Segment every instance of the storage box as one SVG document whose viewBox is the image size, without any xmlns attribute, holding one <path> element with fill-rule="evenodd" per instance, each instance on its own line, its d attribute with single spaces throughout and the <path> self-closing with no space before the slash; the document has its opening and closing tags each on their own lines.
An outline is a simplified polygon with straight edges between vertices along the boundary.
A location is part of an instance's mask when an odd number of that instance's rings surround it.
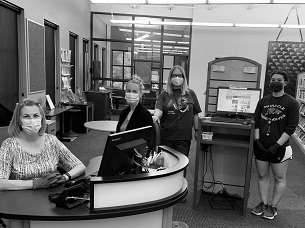
<svg viewBox="0 0 305 228">
<path fill-rule="evenodd" d="M 212 140 L 213 134 L 213 132 L 202 132 L 202 139 L 205 140 Z"/>
<path fill-rule="evenodd" d="M 46 120 L 46 124 L 47 128 L 46 126 L 46 131 L 44 131 L 48 134 L 51 134 L 56 136 L 56 120 Z"/>
</svg>

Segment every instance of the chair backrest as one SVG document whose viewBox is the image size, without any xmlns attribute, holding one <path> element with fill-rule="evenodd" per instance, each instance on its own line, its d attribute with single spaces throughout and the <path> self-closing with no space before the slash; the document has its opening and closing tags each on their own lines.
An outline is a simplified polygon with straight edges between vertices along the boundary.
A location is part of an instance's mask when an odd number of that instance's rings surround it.
<svg viewBox="0 0 305 228">
<path fill-rule="evenodd" d="M 149 151 L 153 149 L 155 151 L 159 150 L 158 149 L 159 144 L 160 146 L 161 140 L 161 133 L 159 124 L 157 121 L 153 123 L 153 126 L 151 136 L 151 141 L 149 143 L 149 148 L 148 146 Z"/>
<path fill-rule="evenodd" d="M 0 127 L 0 147 L 2 143 L 5 139 L 6 139 L 10 137 L 10 135 L 8 133 L 8 126 L 3 126 L 5 127 Z"/>
</svg>

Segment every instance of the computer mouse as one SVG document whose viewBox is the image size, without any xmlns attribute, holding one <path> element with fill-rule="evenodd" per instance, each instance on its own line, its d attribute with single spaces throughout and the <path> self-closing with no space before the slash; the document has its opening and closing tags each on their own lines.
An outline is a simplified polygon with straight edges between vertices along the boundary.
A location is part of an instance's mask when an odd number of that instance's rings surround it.
<svg viewBox="0 0 305 228">
<path fill-rule="evenodd" d="M 65 187 L 67 188 L 73 186 L 73 185 L 75 181 L 69 181 L 65 183 L 64 186 Z"/>
</svg>

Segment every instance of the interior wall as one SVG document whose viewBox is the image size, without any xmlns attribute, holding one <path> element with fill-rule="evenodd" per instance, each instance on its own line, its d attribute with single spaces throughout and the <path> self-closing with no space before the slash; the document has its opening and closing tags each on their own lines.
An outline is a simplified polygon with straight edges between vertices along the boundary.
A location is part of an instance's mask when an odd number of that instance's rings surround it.
<svg viewBox="0 0 305 228">
<path fill-rule="evenodd" d="M 70 31 L 78 35 L 77 47 L 78 53 L 77 59 L 78 65 L 75 70 L 77 75 L 76 80 L 76 86 L 82 88 L 83 57 L 82 52 L 83 38 L 90 40 L 90 17 L 91 5 L 90 0 L 79 0 L 75 1 L 59 0 L 54 1 L 46 0 L 8 0 L 12 3 L 24 9 L 24 17 L 43 25 L 45 19 L 59 26 L 59 44 L 56 45 L 59 53 L 61 48 L 69 49 L 69 33 Z M 26 93 L 26 97 L 28 97 L 45 102 L 45 92 L 35 93 L 29 94 L 27 88 L 25 88 Z M 57 71 L 56 80 L 60 91 L 60 83 L 61 79 L 60 74 L 60 67 L 57 67 Z M 57 56 L 58 58 L 57 65 L 60 65 L 60 53 Z M 21 66 L 23 67 L 22 71 L 26 72 L 26 66 Z M 28 74 L 26 77 L 26 84 L 28 84 Z M 26 46 L 24 41 L 21 48 Z M 60 99 L 59 94 L 58 95 L 58 99 Z"/>
<path fill-rule="evenodd" d="M 200 27 L 194 26 L 192 32 L 192 39 L 190 63 L 190 88 L 194 89 L 199 99 L 202 110 L 204 110 L 205 104 L 205 96 L 204 94 L 206 87 L 208 63 L 218 57 L 236 56 L 248 58 L 262 64 L 262 67 L 260 88 L 264 88 L 268 46 L 268 41 L 275 41 L 280 31 L 280 28 L 232 28 Z M 278 4 L 274 5 L 269 4 L 265 4 L 248 10 L 246 5 L 226 5 L 216 6 L 214 9 L 210 10 L 203 6 L 194 9 L 193 21 L 197 22 L 240 23 L 280 24 L 283 24 L 290 10 L 293 5 Z M 278 41 L 292 41 L 301 42 L 300 32 L 298 29 L 283 29 Z M 292 10 L 286 24 L 298 24 L 295 10 Z M 301 24 L 305 24 L 305 7 L 298 7 L 299 18 Z"/>
<path fill-rule="evenodd" d="M 261 82 L 260 86 L 263 90 L 264 85 L 268 46 L 268 41 L 275 41 L 280 31 L 280 28 L 243 28 L 205 27 L 193 26 L 192 31 L 192 35 L 190 59 L 190 76 L 189 85 L 197 94 L 203 113 L 205 109 L 205 92 L 206 88 L 208 63 L 218 57 L 237 56 L 251 59 L 262 64 Z M 295 5 L 291 4 L 264 4 L 250 8 L 248 4 L 238 4 L 220 5 L 213 7 L 205 5 L 191 7 L 181 6 L 168 7 L 146 6 L 132 7 L 129 5 L 98 5 L 92 4 L 92 10 L 96 11 L 131 14 L 192 18 L 194 22 L 243 23 L 282 24 L 284 23 L 291 9 Z M 300 32 L 298 29 L 283 29 L 278 41 L 294 41 L 301 42 Z M 305 6 L 303 5 L 297 8 L 301 25 L 305 23 Z M 296 11 L 292 10 L 286 24 L 298 24 L 297 20 Z"/>
</svg>

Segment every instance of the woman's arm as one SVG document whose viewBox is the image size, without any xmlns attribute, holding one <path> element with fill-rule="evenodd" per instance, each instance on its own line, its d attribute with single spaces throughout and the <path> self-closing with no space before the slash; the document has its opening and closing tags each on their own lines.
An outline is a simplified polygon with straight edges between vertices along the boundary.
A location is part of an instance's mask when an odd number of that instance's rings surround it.
<svg viewBox="0 0 305 228">
<path fill-rule="evenodd" d="M 69 171 L 67 173 L 69 174 L 64 174 L 64 175 L 66 179 L 66 181 L 69 180 L 69 176 L 68 175 L 72 176 L 71 177 L 71 179 L 75 178 L 81 175 L 85 172 L 86 168 L 84 164 L 82 163 L 77 165 Z"/>
<path fill-rule="evenodd" d="M 0 191 L 9 190 L 15 190 L 32 189 L 33 187 L 33 180 L 14 180 L 4 179 L 0 179 Z"/>
<path fill-rule="evenodd" d="M 195 131 L 197 131 L 199 126 L 198 125 L 198 114 L 194 114 L 193 117 L 193 126 Z"/>
<path fill-rule="evenodd" d="M 156 121 L 160 124 L 160 120 L 162 116 L 163 112 L 159 109 L 156 108 L 154 111 L 154 114 L 152 118 L 153 118 L 153 122 L 157 122 Z"/>
</svg>

